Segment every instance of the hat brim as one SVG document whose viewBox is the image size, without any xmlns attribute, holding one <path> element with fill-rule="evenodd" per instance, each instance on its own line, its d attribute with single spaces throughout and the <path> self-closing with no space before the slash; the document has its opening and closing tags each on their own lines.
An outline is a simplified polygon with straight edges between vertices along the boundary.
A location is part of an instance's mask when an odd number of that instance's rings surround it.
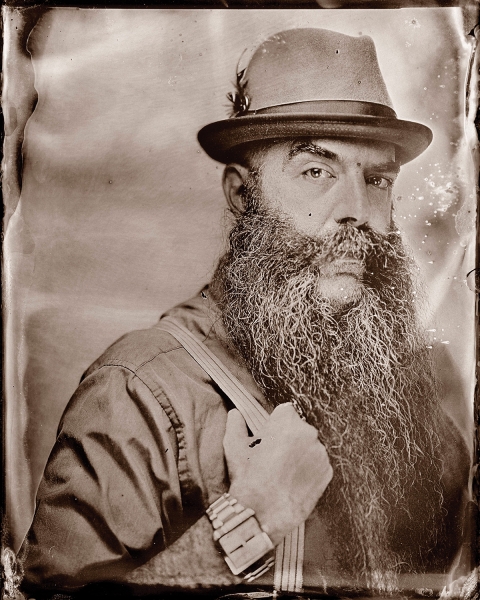
<svg viewBox="0 0 480 600">
<path fill-rule="evenodd" d="M 246 115 L 215 122 L 205 126 L 198 132 L 198 139 L 201 146 L 210 157 L 222 163 L 228 163 L 233 150 L 242 144 L 269 139 L 291 139 L 308 137 L 331 138 L 350 140 L 367 140 L 393 143 L 396 148 L 396 161 L 400 164 L 404 164 L 414 159 L 427 149 L 433 138 L 432 131 L 423 124 L 391 118 L 362 116 L 322 114 L 303 114 Z"/>
</svg>

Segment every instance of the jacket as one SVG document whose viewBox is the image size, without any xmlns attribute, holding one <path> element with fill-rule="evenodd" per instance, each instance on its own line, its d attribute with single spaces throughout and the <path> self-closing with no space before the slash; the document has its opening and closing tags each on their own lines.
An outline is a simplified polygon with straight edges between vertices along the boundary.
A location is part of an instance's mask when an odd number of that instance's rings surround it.
<svg viewBox="0 0 480 600">
<path fill-rule="evenodd" d="M 120 581 L 141 589 L 228 587 L 240 584 L 242 580 L 232 575 L 213 543 L 210 523 L 204 514 L 206 507 L 229 488 L 222 446 L 227 414 L 232 405 L 203 370 L 174 338 L 158 328 L 158 324 L 150 329 L 129 333 L 116 342 L 86 371 L 60 422 L 58 435 L 37 494 L 37 506 L 33 522 L 24 544 L 26 578 L 29 585 L 69 590 L 97 581 Z M 205 287 L 199 295 L 167 312 L 200 339 L 268 411 L 272 410 L 237 352 L 227 343 L 219 312 Z M 349 586 L 338 570 L 324 525 L 314 512 L 306 524 L 304 588 L 325 592 L 329 589 Z M 445 441 L 449 494 L 449 530 L 452 537 L 452 558 L 459 543 L 469 464 L 464 444 L 454 428 L 447 426 Z M 445 574 L 409 575 L 403 586 L 441 588 L 445 582 Z M 253 583 L 257 586 L 271 584 L 274 577 L 270 573 Z"/>
</svg>

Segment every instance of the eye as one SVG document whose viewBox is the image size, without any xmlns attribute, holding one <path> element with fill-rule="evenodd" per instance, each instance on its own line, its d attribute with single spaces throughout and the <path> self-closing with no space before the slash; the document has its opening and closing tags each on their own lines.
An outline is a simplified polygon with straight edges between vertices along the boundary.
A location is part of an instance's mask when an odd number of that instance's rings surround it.
<svg viewBox="0 0 480 600">
<path fill-rule="evenodd" d="M 366 183 L 375 187 L 379 189 L 386 190 L 393 186 L 393 180 L 385 177 L 376 175 L 373 175 L 366 178 Z"/>
<path fill-rule="evenodd" d="M 330 178 L 334 178 L 334 175 L 333 175 L 326 170 L 322 168 L 318 167 L 313 167 L 309 169 L 303 174 L 313 179 L 317 179 L 324 178 L 328 179 Z"/>
</svg>

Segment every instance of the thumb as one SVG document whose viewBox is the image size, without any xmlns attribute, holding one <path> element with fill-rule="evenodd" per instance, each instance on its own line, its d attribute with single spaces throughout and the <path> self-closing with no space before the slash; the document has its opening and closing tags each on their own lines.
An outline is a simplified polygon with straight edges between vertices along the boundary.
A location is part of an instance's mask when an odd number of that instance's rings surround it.
<svg viewBox="0 0 480 600">
<path fill-rule="evenodd" d="M 243 452 L 246 446 L 246 442 L 248 439 L 248 430 L 244 419 L 238 409 L 233 409 L 228 412 L 224 439 L 223 443 L 225 454 L 227 459 Z"/>
</svg>

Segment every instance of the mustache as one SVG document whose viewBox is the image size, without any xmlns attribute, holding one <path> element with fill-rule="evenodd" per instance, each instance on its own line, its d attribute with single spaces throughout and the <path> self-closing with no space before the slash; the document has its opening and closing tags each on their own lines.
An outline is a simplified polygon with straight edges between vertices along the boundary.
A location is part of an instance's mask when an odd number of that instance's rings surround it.
<svg viewBox="0 0 480 600">
<path fill-rule="evenodd" d="M 398 257 L 398 249 L 402 242 L 400 234 L 393 222 L 386 233 L 379 232 L 366 223 L 358 226 L 347 223 L 340 224 L 335 228 L 316 236 L 299 232 L 290 218 L 272 211 L 258 208 L 244 213 L 236 225 L 234 234 L 230 236 L 231 249 L 236 253 L 237 257 L 252 255 L 265 241 L 261 232 L 266 231 L 276 231 L 277 235 L 268 240 L 273 254 L 283 255 L 285 259 L 283 276 L 292 276 L 302 270 L 317 272 L 320 265 L 342 259 L 357 260 L 363 264 L 367 272 L 366 279 L 375 278 L 375 274 L 391 267 Z"/>
<path fill-rule="evenodd" d="M 390 248 L 393 250 L 392 241 L 392 237 L 396 233 L 392 231 L 387 234 L 382 234 L 376 231 L 367 224 L 357 227 L 350 224 L 341 224 L 338 229 L 323 235 L 319 241 L 319 259 L 327 262 L 339 259 L 354 259 L 365 263 L 378 254 L 379 250 L 383 253 Z"/>
</svg>

